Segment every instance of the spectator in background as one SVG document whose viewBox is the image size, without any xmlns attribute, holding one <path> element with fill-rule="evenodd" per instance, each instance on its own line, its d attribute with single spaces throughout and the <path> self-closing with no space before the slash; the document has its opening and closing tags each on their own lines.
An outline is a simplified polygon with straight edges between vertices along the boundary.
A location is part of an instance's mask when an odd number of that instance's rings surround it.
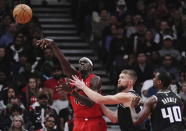
<svg viewBox="0 0 186 131">
<path fill-rule="evenodd" d="M 182 68 L 180 72 L 180 78 L 179 82 L 181 82 L 186 81 L 186 68 Z"/>
<path fill-rule="evenodd" d="M 146 9 L 145 2 L 143 0 L 139 0 L 138 2 L 137 0 L 136 7 L 136 14 L 140 14 L 144 19 L 146 15 Z"/>
<path fill-rule="evenodd" d="M 116 5 L 116 13 L 115 13 L 117 17 L 117 19 L 121 22 L 126 18 L 124 17 L 128 14 L 127 7 L 125 1 L 126 0 L 117 0 Z"/>
<path fill-rule="evenodd" d="M 11 126 L 8 131 L 27 131 L 24 127 L 24 121 L 22 117 L 22 116 L 17 115 L 13 117 Z"/>
<path fill-rule="evenodd" d="M 101 9 L 100 14 L 100 20 L 98 21 L 93 20 L 92 24 L 93 42 L 93 46 L 97 52 L 99 57 L 101 58 L 103 57 L 102 50 L 103 45 L 101 44 L 103 44 L 101 40 L 102 40 L 103 36 L 102 34 L 104 29 L 104 28 L 108 26 L 110 21 L 109 22 L 110 18 L 109 20 L 110 16 L 108 10 L 104 9 Z"/>
<path fill-rule="evenodd" d="M 154 70 L 159 71 L 164 71 L 168 72 L 172 75 L 173 75 L 174 78 L 176 82 L 178 82 L 180 78 L 179 77 L 179 71 L 176 66 L 176 64 L 173 57 L 170 55 L 165 55 L 164 57 L 163 55 L 162 61 L 162 65 L 158 68 Z"/>
<path fill-rule="evenodd" d="M 17 30 L 17 25 L 12 23 L 7 27 L 7 28 L 5 32 L 4 32 L 0 38 L 0 45 L 7 47 L 8 46 L 12 43 L 13 43 L 15 33 Z"/>
<path fill-rule="evenodd" d="M 59 65 L 58 59 L 56 57 L 54 53 L 51 48 L 47 48 L 43 50 L 43 56 L 41 60 L 40 59 L 36 68 L 36 71 L 41 71 L 42 69 L 42 67 L 43 69 L 46 63 L 46 66 L 49 65 L 52 66 L 50 68 L 54 66 L 55 65 Z M 51 77 L 49 75 L 49 78 L 46 77 L 46 81 L 48 79 Z M 44 72 L 43 72 L 41 73 L 46 73 Z M 47 71 L 46 69 L 45 71 Z"/>
<path fill-rule="evenodd" d="M 48 90 L 41 90 L 43 91 L 39 91 L 37 99 L 38 101 L 31 105 L 30 112 L 31 117 L 32 115 L 31 120 L 33 124 L 33 127 L 31 127 L 35 130 L 38 130 L 43 128 L 44 126 L 44 121 L 46 116 L 51 114 L 55 116 L 57 118 L 58 118 L 57 115 L 56 111 L 52 108 L 50 106 L 50 102 L 52 97 L 50 91 Z"/>
<path fill-rule="evenodd" d="M 1 68 L 0 71 L 0 99 L 4 99 L 4 95 L 7 94 L 2 92 L 7 91 L 8 88 L 11 84 L 9 78 L 10 80 L 10 75 L 8 74 L 9 72 L 5 70 L 1 70 L 4 68 Z"/>
<path fill-rule="evenodd" d="M 144 22 L 143 21 L 139 21 L 135 27 L 136 29 L 136 33 L 132 34 L 130 37 L 130 43 L 132 46 L 132 50 L 134 53 L 143 52 L 144 52 L 142 48 L 144 46 L 145 38 L 146 27 Z"/>
<path fill-rule="evenodd" d="M 146 54 L 143 52 L 139 52 L 137 55 L 137 61 L 135 66 L 134 69 L 136 71 L 138 78 L 138 84 L 141 85 L 145 80 L 150 79 L 151 79 L 153 74 L 153 70 L 152 66 L 148 63 Z M 141 89 L 137 90 L 139 91 L 138 93 L 140 93 L 140 92 Z"/>
<path fill-rule="evenodd" d="M 141 89 L 141 93 L 142 101 L 148 100 L 147 99 L 149 96 L 148 91 L 153 85 L 153 80 L 151 79 L 146 80 L 144 81 Z"/>
<path fill-rule="evenodd" d="M 152 29 L 152 31 L 155 27 L 155 19 L 157 19 L 156 16 L 157 18 L 156 11 L 156 4 L 153 2 L 152 2 L 148 4 L 146 8 L 146 15 L 145 20 L 148 28 Z"/>
<path fill-rule="evenodd" d="M 181 30 L 181 34 L 179 39 L 178 40 L 177 45 L 178 43 L 178 48 L 182 56 L 182 57 L 186 57 L 186 43 L 185 45 L 186 37 L 186 15 L 182 15 L 182 17 L 180 21 L 181 21 L 181 28 L 180 26 Z"/>
<path fill-rule="evenodd" d="M 44 128 L 43 127 L 42 131 L 58 131 L 58 129 L 55 129 L 58 127 L 56 126 L 57 124 L 55 116 L 51 115 L 49 115 L 45 117 Z"/>
<path fill-rule="evenodd" d="M 8 60 L 8 55 L 6 49 L 6 47 L 2 46 L 0 46 L 0 69 L 1 69 L 6 72 L 7 72 L 8 77 L 7 78 L 7 79 L 11 79 L 9 77 L 11 70 L 12 61 L 9 59 Z"/>
<path fill-rule="evenodd" d="M 35 71 L 37 71 L 41 73 L 43 77 L 44 80 L 47 80 L 51 78 L 51 75 L 52 69 L 54 66 L 55 65 L 59 65 L 59 63 L 55 55 L 54 56 L 54 52 L 51 50 L 53 49 L 47 48 L 43 50 L 43 54 L 42 59 L 38 60 L 38 62 L 35 68 Z"/>
<path fill-rule="evenodd" d="M 176 49 L 174 47 L 174 41 L 172 40 L 174 40 L 172 36 L 170 35 L 165 35 L 163 36 L 162 47 L 159 51 L 160 56 L 163 57 L 168 54 L 169 55 L 171 55 L 178 63 L 181 59 L 181 55 L 180 52 Z"/>
<path fill-rule="evenodd" d="M 9 26 L 13 21 L 13 19 L 10 14 L 6 12 L 2 12 L 2 16 L 0 24 L 0 38 L 2 34 L 4 34 L 7 30 Z M 3 6 L 2 8 L 1 8 L 2 10 L 4 6 L 5 7 L 7 6 L 3 5 L 5 6 L 2 5 L 5 3 L 3 1 L 5 0 L 1 0 L 0 2 L 3 2 L 1 6 Z"/>
<path fill-rule="evenodd" d="M 28 82 L 26 86 L 22 89 L 22 100 L 26 108 L 29 109 L 30 106 L 37 101 L 37 98 L 39 90 L 40 90 L 38 86 L 36 78 L 33 76 L 32 76 L 28 78 Z"/>
<path fill-rule="evenodd" d="M 52 73 L 52 78 L 45 81 L 44 82 L 44 88 L 50 89 L 52 92 L 53 96 L 52 98 L 53 102 L 51 106 L 52 108 L 56 110 L 57 114 L 59 114 L 60 122 L 60 128 L 63 129 L 64 127 L 65 122 L 68 120 L 69 113 L 68 106 L 69 108 L 69 103 L 67 99 L 66 93 L 64 92 L 58 92 L 56 87 L 62 82 L 62 83 L 65 82 L 65 78 L 66 76 L 64 75 L 62 70 L 60 66 L 55 65 L 53 68 Z"/>
<path fill-rule="evenodd" d="M 22 88 L 26 86 L 28 78 L 29 78 L 32 73 L 31 72 L 31 64 L 28 57 L 25 52 L 23 52 L 19 54 L 19 61 L 13 64 L 12 69 L 13 70 L 12 73 L 12 78 L 13 76 L 12 81 L 14 82 L 15 86 L 16 89 L 18 93 L 21 93 Z"/>
<path fill-rule="evenodd" d="M 8 87 L 4 87 L 6 88 L 2 90 L 1 93 L 1 102 L 3 106 L 2 105 L 3 108 L 1 110 L 6 108 L 10 106 L 8 105 L 12 105 L 10 103 L 11 98 L 12 98 L 16 97 L 16 93 L 14 88 Z"/>
<path fill-rule="evenodd" d="M 92 25 L 92 30 L 94 38 L 94 41 L 98 44 L 99 42 L 102 38 L 102 33 L 104 28 L 109 25 L 110 16 L 108 10 L 104 9 L 101 9 L 100 12 L 99 17 L 100 15 L 100 17 L 99 21 L 97 21 L 93 20 Z"/>
<path fill-rule="evenodd" d="M 166 1 L 164 0 L 161 0 L 157 1 L 157 7 L 156 14 L 157 14 L 159 18 L 165 18 L 168 14 L 169 13 L 166 5 Z"/>
<path fill-rule="evenodd" d="M 120 69 L 124 64 L 124 60 L 123 58 L 128 56 L 129 53 L 131 53 L 131 49 L 128 38 L 126 37 L 124 27 L 123 25 L 117 25 L 117 30 L 116 37 L 113 38 L 110 45 L 110 48 L 109 53 L 110 51 L 109 58 L 109 62 L 110 68 L 109 68 L 111 72 L 109 72 L 113 75 L 111 75 L 113 79 L 110 81 L 113 81 L 114 83 L 118 80 L 115 79 L 116 78 L 119 73 L 120 70 L 117 69 Z"/>
<path fill-rule="evenodd" d="M 110 47 L 112 40 L 116 37 L 117 31 L 117 25 L 113 24 L 110 26 L 111 33 L 105 36 L 105 38 L 103 38 L 102 45 L 102 54 L 101 58 L 103 62 L 107 68 L 108 70 L 108 65 L 107 65 L 109 57 L 108 57 L 110 53 Z"/>
<path fill-rule="evenodd" d="M 12 105 L 12 106 L 6 109 L 6 111 L 4 111 L 0 119 L 1 120 L 0 125 L 0 129 L 4 131 L 6 131 L 11 127 L 12 119 L 13 117 L 18 115 L 19 116 L 23 116 L 25 120 L 29 120 L 24 122 L 27 122 L 28 126 L 30 124 L 29 121 L 30 120 L 25 117 L 31 117 L 27 115 L 29 114 L 25 115 L 25 111 L 18 105 Z"/>
<path fill-rule="evenodd" d="M 149 30 L 146 30 L 145 34 L 144 35 L 144 43 L 141 43 L 143 44 L 139 47 L 139 51 L 143 51 L 147 54 L 151 55 L 152 52 L 158 51 L 160 47 L 159 46 L 158 44 L 154 43 L 153 38 L 154 40 L 153 32 Z"/>
<path fill-rule="evenodd" d="M 160 62 L 161 57 L 159 55 L 158 51 L 153 51 L 155 52 L 151 52 L 151 54 L 149 58 L 148 57 L 148 61 L 153 67 L 153 69 L 159 68 L 160 64 L 161 66 L 161 60 Z"/>
<path fill-rule="evenodd" d="M 112 25 L 116 25 L 121 24 L 118 20 L 119 19 L 115 16 L 117 15 L 111 14 L 110 13 L 109 21 L 109 25 L 106 26 L 103 30 L 102 35 L 102 39 L 106 39 L 104 38 L 109 35 L 110 33 L 111 35 L 111 27 Z"/>
<path fill-rule="evenodd" d="M 170 28 L 170 27 L 167 21 L 163 20 L 162 20 L 158 23 L 160 24 L 156 26 L 158 26 L 154 37 L 154 41 L 156 44 L 160 44 L 163 38 L 163 34 L 164 35 L 166 30 Z"/>
<path fill-rule="evenodd" d="M 25 41 L 24 37 L 25 37 L 23 33 L 21 32 L 19 32 L 15 34 L 14 40 L 12 44 L 8 47 L 7 52 L 11 60 L 12 60 L 16 63 L 17 62 L 19 62 L 20 58 L 20 54 L 24 52 L 26 52 L 24 48 Z"/>
<path fill-rule="evenodd" d="M 64 77 L 65 77 L 62 70 L 59 66 L 55 65 L 52 69 L 52 78 L 48 79 L 49 80 L 44 81 L 44 87 L 50 89 L 51 89 L 51 90 L 53 94 L 53 98 L 51 99 L 56 100 L 57 100 L 61 98 L 61 94 L 60 96 L 59 92 L 57 92 L 56 87 L 59 83 L 61 81 L 63 81 Z"/>
</svg>

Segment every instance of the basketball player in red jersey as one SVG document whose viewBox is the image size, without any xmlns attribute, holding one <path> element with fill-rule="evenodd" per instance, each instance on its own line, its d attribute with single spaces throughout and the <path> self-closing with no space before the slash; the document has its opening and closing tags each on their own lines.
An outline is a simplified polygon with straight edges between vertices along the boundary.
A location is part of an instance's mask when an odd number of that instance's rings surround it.
<svg viewBox="0 0 186 131">
<path fill-rule="evenodd" d="M 106 131 L 107 129 L 105 121 L 102 116 L 103 116 L 103 113 L 101 108 L 100 105 L 95 103 L 87 97 L 83 91 L 76 88 L 68 85 L 68 83 L 62 83 L 64 84 L 60 84 L 61 89 L 66 91 L 69 92 L 70 96 L 70 101 L 72 105 L 74 112 L 73 118 L 74 122 L 74 124 L 73 131 Z M 89 58 L 85 57 L 81 58 L 79 61 L 79 71 L 75 70 L 70 64 L 61 51 L 55 44 L 54 42 L 46 39 L 42 39 L 37 41 L 36 45 L 42 48 L 49 47 L 53 50 L 53 52 L 57 53 L 60 58 L 58 60 L 62 61 L 59 63 L 63 63 L 63 67 L 64 73 L 68 75 L 69 76 L 73 75 L 77 75 L 79 79 L 83 80 L 89 88 L 99 92 L 99 91 L 101 87 L 101 78 L 98 76 L 92 73 L 91 72 L 93 68 L 93 64 L 91 60 Z"/>
</svg>

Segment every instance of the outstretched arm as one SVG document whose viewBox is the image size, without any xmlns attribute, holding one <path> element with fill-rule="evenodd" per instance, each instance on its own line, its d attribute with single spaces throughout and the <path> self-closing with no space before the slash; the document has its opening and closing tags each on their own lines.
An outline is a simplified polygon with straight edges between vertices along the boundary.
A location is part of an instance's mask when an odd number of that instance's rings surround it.
<svg viewBox="0 0 186 131">
<path fill-rule="evenodd" d="M 77 101 L 83 105 L 85 105 L 89 107 L 93 106 L 95 104 L 91 99 L 84 95 L 82 95 L 78 92 L 81 91 L 77 88 L 71 87 L 68 81 L 68 77 L 65 83 L 63 82 L 59 83 L 58 87 L 58 91 L 64 91 L 68 92 L 71 96 L 75 97 Z M 100 77 L 95 76 L 97 77 L 95 77 L 91 80 L 95 82 L 94 83 L 90 88 L 91 88 L 96 91 L 97 91 L 98 84 L 99 86 L 101 82 L 102 81 L 98 78 Z"/>
<path fill-rule="evenodd" d="M 35 45 L 38 47 L 43 48 L 50 47 L 52 50 L 54 54 L 60 63 L 60 65 L 63 70 L 63 72 L 69 76 L 74 75 L 72 74 L 76 74 L 76 69 L 71 66 L 69 62 L 65 57 L 63 53 L 57 46 L 53 41 L 54 40 L 46 39 L 41 39 L 43 40 L 38 40 Z"/>
<path fill-rule="evenodd" d="M 154 97 L 150 97 L 144 104 L 143 108 L 142 109 L 139 113 L 136 113 L 136 112 L 135 108 L 137 104 L 136 104 L 138 100 L 136 99 L 133 100 L 130 108 L 131 112 L 131 117 L 134 125 L 138 125 L 143 122 L 147 117 L 148 119 L 148 117 L 152 111 L 156 103 L 156 99 Z"/>
<path fill-rule="evenodd" d="M 115 95 L 110 95 L 104 96 L 87 87 L 83 81 L 78 79 L 78 77 L 76 76 L 72 76 L 73 79 L 71 79 L 71 84 L 75 86 L 80 89 L 82 89 L 89 98 L 96 103 L 101 104 L 119 104 L 131 101 L 131 98 L 134 97 L 132 94 L 128 93 L 121 92 L 123 93 L 118 93 Z"/>
</svg>

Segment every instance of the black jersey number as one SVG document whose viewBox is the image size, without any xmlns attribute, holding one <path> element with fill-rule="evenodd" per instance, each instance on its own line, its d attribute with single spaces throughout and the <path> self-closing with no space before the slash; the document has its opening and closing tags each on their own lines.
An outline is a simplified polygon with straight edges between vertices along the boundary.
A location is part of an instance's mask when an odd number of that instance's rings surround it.
<svg viewBox="0 0 186 131">
<path fill-rule="evenodd" d="M 161 111 L 163 118 L 169 118 L 170 122 L 170 123 L 177 122 L 181 122 L 182 120 L 181 111 L 179 106 L 172 106 L 174 107 L 169 107 L 161 109 Z"/>
</svg>

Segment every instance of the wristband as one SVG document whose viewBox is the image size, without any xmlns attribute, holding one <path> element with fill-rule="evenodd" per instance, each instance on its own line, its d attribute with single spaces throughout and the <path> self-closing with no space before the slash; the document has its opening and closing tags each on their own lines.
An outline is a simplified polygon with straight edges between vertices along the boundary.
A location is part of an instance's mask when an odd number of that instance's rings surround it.
<svg viewBox="0 0 186 131">
<path fill-rule="evenodd" d="M 45 38 L 43 39 L 47 40 L 51 42 L 54 42 L 54 40 L 49 38 Z"/>
</svg>

